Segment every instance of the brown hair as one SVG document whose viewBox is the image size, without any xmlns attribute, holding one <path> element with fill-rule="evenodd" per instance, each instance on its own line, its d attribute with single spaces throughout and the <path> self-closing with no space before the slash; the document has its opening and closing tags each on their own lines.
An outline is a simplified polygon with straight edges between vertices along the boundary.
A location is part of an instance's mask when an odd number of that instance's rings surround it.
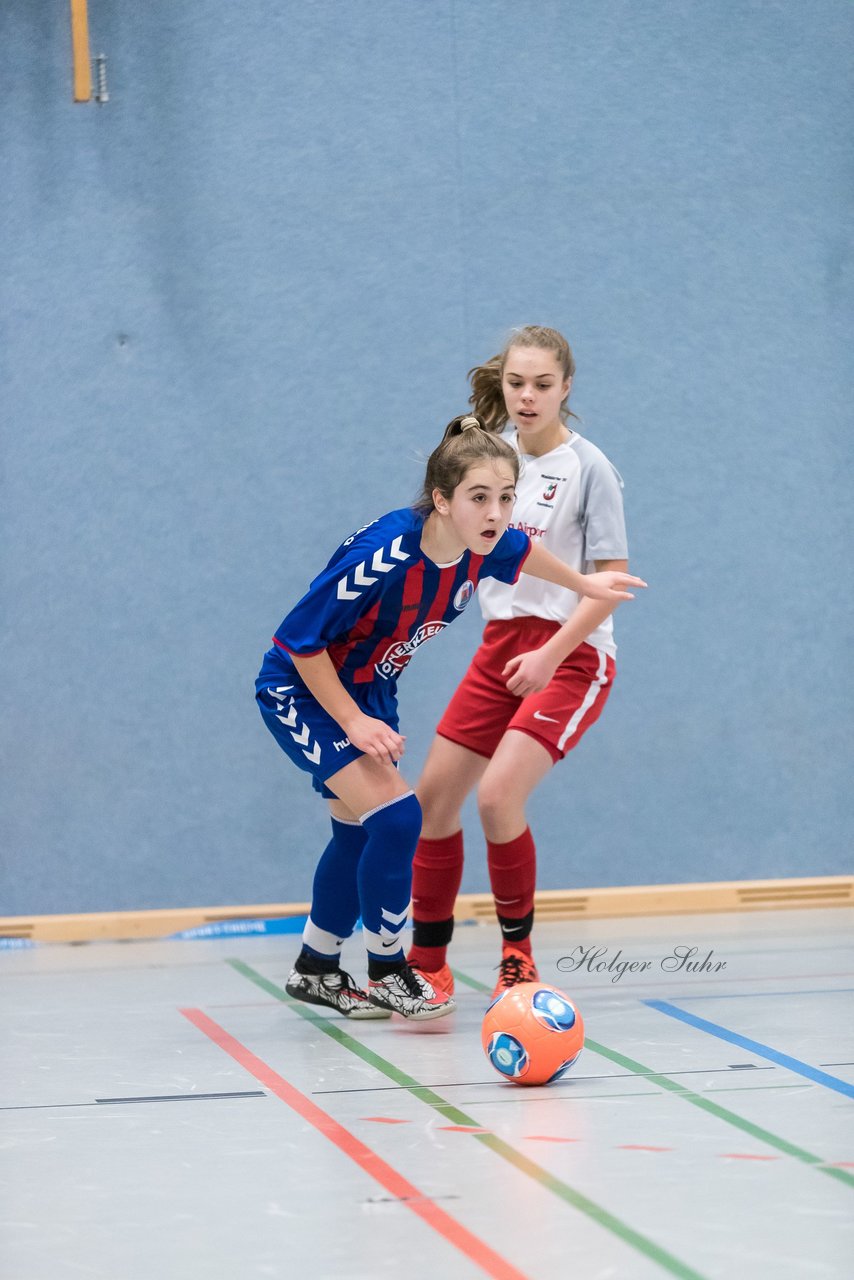
<svg viewBox="0 0 854 1280">
<path fill-rule="evenodd" d="M 427 514 L 434 510 L 433 493 L 437 489 L 448 501 L 471 467 L 479 462 L 503 460 L 510 465 L 515 481 L 519 478 L 519 455 L 512 447 L 489 430 L 482 418 L 470 414 L 456 416 L 446 428 L 441 442 L 431 454 L 427 462 L 423 490 L 414 505 L 415 510 Z"/>
<path fill-rule="evenodd" d="M 568 341 L 556 330 L 541 326 L 531 325 L 512 331 L 502 351 L 483 364 L 472 368 L 467 375 L 472 387 L 472 394 L 468 400 L 483 421 L 487 431 L 494 432 L 500 431 L 508 420 L 502 385 L 507 355 L 512 348 L 535 348 L 554 352 L 565 380 L 571 378 L 575 372 L 575 361 Z M 568 409 L 568 395 L 561 404 L 560 415 L 564 423 L 570 417 L 577 417 Z"/>
</svg>

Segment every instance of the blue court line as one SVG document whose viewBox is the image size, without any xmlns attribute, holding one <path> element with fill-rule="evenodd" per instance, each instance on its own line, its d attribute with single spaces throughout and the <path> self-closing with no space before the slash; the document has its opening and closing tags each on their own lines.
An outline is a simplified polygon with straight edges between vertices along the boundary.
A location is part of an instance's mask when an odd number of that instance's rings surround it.
<svg viewBox="0 0 854 1280">
<path fill-rule="evenodd" d="M 800 990 L 796 991 L 771 991 L 733 992 L 714 994 L 688 995 L 679 995 L 680 1001 L 714 1000 L 726 1000 L 736 998 L 753 998 L 776 997 L 782 996 L 793 997 L 808 995 L 829 995 L 854 993 L 854 988 L 837 988 L 833 989 Z"/>
<path fill-rule="evenodd" d="M 854 1098 L 854 1085 L 840 1079 L 756 1041 L 743 1036 L 678 1008 L 668 1002 L 656 1000 L 642 1000 L 647 1006 L 762 1057 L 848 1097 Z"/>
</svg>

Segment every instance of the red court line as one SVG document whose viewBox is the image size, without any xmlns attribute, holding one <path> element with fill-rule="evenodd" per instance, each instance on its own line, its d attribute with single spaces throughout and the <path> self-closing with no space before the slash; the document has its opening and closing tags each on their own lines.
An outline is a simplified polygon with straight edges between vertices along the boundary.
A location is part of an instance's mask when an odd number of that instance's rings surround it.
<svg viewBox="0 0 854 1280">
<path fill-rule="evenodd" d="M 199 1009 L 185 1008 L 178 1011 L 261 1083 L 328 1139 L 403 1204 L 495 1280 L 530 1280 L 424 1194 L 374 1152 Z"/>
<path fill-rule="evenodd" d="M 678 1149 L 669 1147 L 643 1144 L 616 1144 L 614 1150 L 640 1151 L 658 1153 L 672 1152 Z M 553 1135 L 532 1134 L 524 1136 L 524 1140 L 558 1143 L 577 1143 L 589 1140 L 572 1137 Z M 493 1130 L 476 1126 L 456 1125 L 436 1126 L 437 1131 L 443 1131 L 476 1134 L 493 1134 Z M 778 1160 L 778 1156 L 744 1153 L 718 1153 L 718 1158 L 726 1158 L 765 1161 Z M 410 1120 L 378 1116 L 361 1117 L 363 1121 L 384 1124 L 409 1124 Z M 832 1162 L 820 1161 L 816 1166 L 823 1168 L 854 1168 L 854 1162 L 846 1161 Z"/>
<path fill-rule="evenodd" d="M 673 1148 L 658 1146 L 654 1146 L 639 1144 L 622 1144 L 616 1149 L 656 1152 L 668 1152 L 673 1150 Z"/>
<path fill-rule="evenodd" d="M 527 1140 L 532 1140 L 562 1143 L 572 1143 L 582 1141 L 581 1139 L 570 1137 L 564 1137 L 548 1135 L 526 1135 Z"/>
<path fill-rule="evenodd" d="M 780 1160 L 779 1156 L 768 1155 L 764 1154 L 734 1153 L 721 1153 L 721 1158 L 758 1161 L 766 1162 Z"/>
<path fill-rule="evenodd" d="M 448 1125 L 446 1126 L 436 1126 L 437 1130 L 443 1131 L 467 1133 L 491 1133 L 492 1130 L 476 1126 L 458 1125 Z"/>
</svg>

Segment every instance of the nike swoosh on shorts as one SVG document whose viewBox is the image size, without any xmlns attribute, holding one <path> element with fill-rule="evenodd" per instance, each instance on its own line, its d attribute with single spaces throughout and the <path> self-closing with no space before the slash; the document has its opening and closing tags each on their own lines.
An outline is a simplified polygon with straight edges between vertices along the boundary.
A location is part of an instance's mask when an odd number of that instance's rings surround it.
<svg viewBox="0 0 854 1280">
<path fill-rule="evenodd" d="M 553 723 L 560 723 L 557 719 L 547 716 L 536 710 L 533 714 L 535 719 L 536 719 Z"/>
</svg>

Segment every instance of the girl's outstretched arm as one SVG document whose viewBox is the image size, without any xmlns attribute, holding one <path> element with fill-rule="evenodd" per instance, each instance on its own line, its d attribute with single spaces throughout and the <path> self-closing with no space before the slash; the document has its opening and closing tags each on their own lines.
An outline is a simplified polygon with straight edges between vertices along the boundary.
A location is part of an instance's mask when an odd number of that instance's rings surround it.
<svg viewBox="0 0 854 1280">
<path fill-rule="evenodd" d="M 326 649 L 310 656 L 290 655 L 300 677 L 319 704 L 340 726 L 353 745 L 370 756 L 384 763 L 394 763 L 403 755 L 405 738 L 384 722 L 363 712 L 344 687 Z"/>
<path fill-rule="evenodd" d="M 523 565 L 522 572 L 567 588 L 579 595 L 602 601 L 607 601 L 615 605 L 622 600 L 635 598 L 627 588 L 632 587 L 643 588 L 647 585 L 642 579 L 624 572 L 609 570 L 583 574 L 571 568 L 537 542 L 532 542 L 531 549 Z"/>
</svg>

